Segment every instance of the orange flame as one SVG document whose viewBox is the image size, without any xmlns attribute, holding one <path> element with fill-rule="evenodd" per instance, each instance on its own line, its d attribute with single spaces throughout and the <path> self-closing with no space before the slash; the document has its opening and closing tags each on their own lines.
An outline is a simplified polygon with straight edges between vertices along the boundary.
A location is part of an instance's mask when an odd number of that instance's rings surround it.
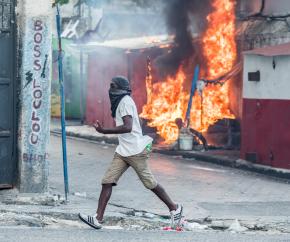
<svg viewBox="0 0 290 242">
<path fill-rule="evenodd" d="M 170 143 L 174 141 L 178 138 L 178 128 L 175 123 L 175 119 L 184 117 L 184 108 L 189 98 L 183 90 L 183 85 L 185 78 L 184 72 L 180 71 L 175 78 L 169 78 L 164 82 L 160 82 L 152 85 L 152 78 L 151 74 L 148 76 L 146 81 L 147 91 L 147 103 L 143 108 L 143 112 L 140 116 L 151 121 L 147 124 L 151 127 L 156 127 L 159 135 L 164 138 L 166 143 Z M 148 89 L 151 85 L 153 91 L 149 90 Z"/>
<path fill-rule="evenodd" d="M 140 116 L 149 120 L 148 126 L 156 127 L 158 135 L 164 138 L 166 143 L 171 143 L 178 138 L 178 129 L 175 123 L 176 118 L 184 118 L 186 111 L 190 93 L 183 90 L 184 83 L 186 79 L 181 67 L 175 78 L 168 77 L 164 82 L 152 84 L 151 65 L 148 69 L 148 74 L 146 79 L 147 95 L 147 103 L 143 108 L 143 112 Z M 207 18 L 209 26 L 202 39 L 203 54 L 207 64 L 207 79 L 214 79 L 229 72 L 233 68 L 237 55 L 235 37 L 235 1 L 231 0 L 214 0 L 212 5 L 214 10 Z M 197 92 L 193 99 L 193 101 L 190 118 L 190 124 L 192 128 L 202 132 L 207 131 L 208 127 L 221 119 L 226 118 L 232 119 L 235 118 L 229 108 L 229 84 L 225 83 L 223 86 L 210 84 L 204 88 L 201 97 Z"/>
<path fill-rule="evenodd" d="M 207 18 L 209 26 L 203 38 L 203 54 L 207 61 L 208 71 L 207 69 L 208 79 L 213 79 L 225 74 L 233 68 L 237 55 L 237 50 L 235 40 L 235 0 L 214 0 L 213 5 L 214 10 Z M 203 116 L 200 127 L 192 119 L 192 123 L 197 130 L 206 131 L 208 127 L 220 119 L 227 118 L 231 119 L 235 118 L 229 108 L 229 81 L 221 87 L 212 85 L 206 88 L 203 93 L 202 107 L 203 111 Z"/>
</svg>

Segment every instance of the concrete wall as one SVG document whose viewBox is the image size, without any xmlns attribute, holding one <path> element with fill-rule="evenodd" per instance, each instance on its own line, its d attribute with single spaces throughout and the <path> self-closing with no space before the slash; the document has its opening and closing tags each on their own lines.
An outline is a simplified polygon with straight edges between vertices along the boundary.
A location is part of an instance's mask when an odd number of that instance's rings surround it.
<svg viewBox="0 0 290 242">
<path fill-rule="evenodd" d="M 241 43 L 241 50 L 248 50 L 267 46 L 272 45 L 276 45 L 289 42 L 290 40 L 290 35 L 289 26 L 286 20 L 281 22 L 281 19 L 276 19 L 256 18 L 255 20 L 251 19 L 250 21 L 243 21 L 238 23 L 239 34 L 238 39 Z M 265 6 L 263 14 L 268 15 L 287 15 L 290 11 L 290 0 L 265 0 Z M 262 0 L 240 0 L 240 11 L 247 15 L 259 12 L 261 7 Z"/>
<path fill-rule="evenodd" d="M 290 1 L 288 0 L 266 0 L 265 9 L 264 13 L 265 12 L 267 14 L 286 14 L 290 12 Z"/>
<path fill-rule="evenodd" d="M 288 14 L 286 13 L 290 12 L 290 1 L 288 0 L 265 0 L 265 7 L 263 13 L 266 14 L 272 15 L 273 14 Z M 262 0 L 240 0 L 239 5 L 240 11 L 250 14 L 252 13 L 256 13 L 260 11 L 261 7 Z"/>
<path fill-rule="evenodd" d="M 290 139 L 290 114 L 289 110 L 290 104 L 290 95 L 289 91 L 290 87 L 289 76 L 290 60 L 290 56 L 286 56 L 268 57 L 249 54 L 245 56 L 244 67 L 243 105 L 241 157 L 252 162 L 279 168 L 290 169 L 290 161 L 289 163 L 290 151 L 289 147 Z M 248 72 L 255 72 L 260 70 L 261 76 L 259 82 L 252 81 L 248 81 Z M 272 64 L 274 60 L 275 65 Z"/>
<path fill-rule="evenodd" d="M 267 46 L 272 46 L 285 43 L 290 42 L 290 33 L 288 23 L 285 21 L 278 21 L 276 20 L 270 21 L 267 19 L 258 19 L 254 20 L 244 21 L 238 22 L 237 28 L 239 33 L 237 37 L 237 41 L 239 50 L 239 53 L 246 50 L 250 50 Z M 290 1 L 288 0 L 285 1 L 281 0 L 274 1 L 270 0 L 266 0 L 265 14 L 274 13 L 278 12 L 284 14 L 290 11 Z M 245 11 L 246 15 L 260 11 L 261 4 L 261 0 L 240 0 L 244 4 L 241 10 Z M 234 84 L 235 89 L 234 93 L 240 93 L 242 85 L 242 75 Z M 240 116 L 242 116 L 242 107 L 240 98 L 238 98 L 240 104 L 239 109 Z M 280 8 L 280 9 L 284 11 L 281 12 L 276 9 Z M 271 3 L 275 1 L 275 4 Z M 242 57 L 242 54 L 239 55 Z"/>
<path fill-rule="evenodd" d="M 21 192 L 32 193 L 42 193 L 47 191 L 48 185 L 48 176 L 47 147 L 49 139 L 50 109 L 50 97 L 51 91 L 50 87 L 51 75 L 51 36 L 52 14 L 51 1 L 45 0 L 19 0 L 17 7 L 18 39 L 20 71 L 20 105 L 18 138 L 19 170 L 20 173 L 19 186 Z"/>
<path fill-rule="evenodd" d="M 290 70 L 290 56 L 286 56 L 268 57 L 256 55 L 245 55 L 244 68 L 244 73 L 243 98 L 252 99 L 269 99 L 286 100 L 290 100 L 289 83 L 289 74 L 286 70 Z M 248 81 L 248 72 L 255 72 L 260 71 L 261 78 L 261 82 Z M 275 64 L 275 69 L 273 66 L 273 61 Z"/>
</svg>

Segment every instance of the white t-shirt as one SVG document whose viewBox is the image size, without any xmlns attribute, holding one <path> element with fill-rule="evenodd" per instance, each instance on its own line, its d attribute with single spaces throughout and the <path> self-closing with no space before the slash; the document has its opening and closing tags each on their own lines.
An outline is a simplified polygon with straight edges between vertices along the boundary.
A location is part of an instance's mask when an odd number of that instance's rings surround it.
<svg viewBox="0 0 290 242">
<path fill-rule="evenodd" d="M 120 126 L 124 124 L 123 123 L 122 117 L 129 115 L 132 116 L 132 130 L 130 133 L 120 134 L 118 136 L 119 144 L 116 149 L 116 151 L 120 156 L 126 157 L 138 154 L 142 152 L 148 144 L 152 143 L 153 139 L 148 136 L 143 136 L 143 135 L 136 106 L 132 98 L 128 96 L 123 97 L 118 106 L 116 112 L 116 116 L 115 120 L 116 122 L 116 126 Z"/>
</svg>

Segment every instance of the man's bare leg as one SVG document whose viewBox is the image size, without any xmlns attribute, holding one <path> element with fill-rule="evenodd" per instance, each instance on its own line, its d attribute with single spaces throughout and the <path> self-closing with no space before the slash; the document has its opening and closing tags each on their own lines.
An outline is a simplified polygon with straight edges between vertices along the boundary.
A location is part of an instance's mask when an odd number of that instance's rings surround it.
<svg viewBox="0 0 290 242">
<path fill-rule="evenodd" d="M 112 192 L 112 188 L 113 184 L 103 184 L 102 186 L 102 190 L 100 194 L 98 205 L 97 214 L 97 219 L 98 221 L 102 221 L 103 219 L 104 213 L 108 202 L 111 196 Z"/>
<path fill-rule="evenodd" d="M 168 207 L 169 211 L 172 211 L 177 209 L 177 204 L 174 203 L 168 195 L 163 187 L 159 184 L 156 187 L 150 191 L 154 192 L 158 197 L 159 197 L 161 201 L 163 201 L 166 205 Z"/>
</svg>

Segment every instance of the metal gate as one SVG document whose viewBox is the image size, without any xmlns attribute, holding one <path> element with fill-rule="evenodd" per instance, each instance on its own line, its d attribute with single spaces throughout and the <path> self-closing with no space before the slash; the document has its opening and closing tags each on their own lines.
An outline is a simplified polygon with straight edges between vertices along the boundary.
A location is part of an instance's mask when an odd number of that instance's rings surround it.
<svg viewBox="0 0 290 242">
<path fill-rule="evenodd" d="M 14 20 L 14 0 L 0 0 L 0 189 L 11 187 L 16 181 L 16 152 L 16 136 L 15 138 L 16 126 L 15 90 L 15 79 L 14 75 L 15 65 L 15 50 L 14 46 L 15 41 Z"/>
</svg>

